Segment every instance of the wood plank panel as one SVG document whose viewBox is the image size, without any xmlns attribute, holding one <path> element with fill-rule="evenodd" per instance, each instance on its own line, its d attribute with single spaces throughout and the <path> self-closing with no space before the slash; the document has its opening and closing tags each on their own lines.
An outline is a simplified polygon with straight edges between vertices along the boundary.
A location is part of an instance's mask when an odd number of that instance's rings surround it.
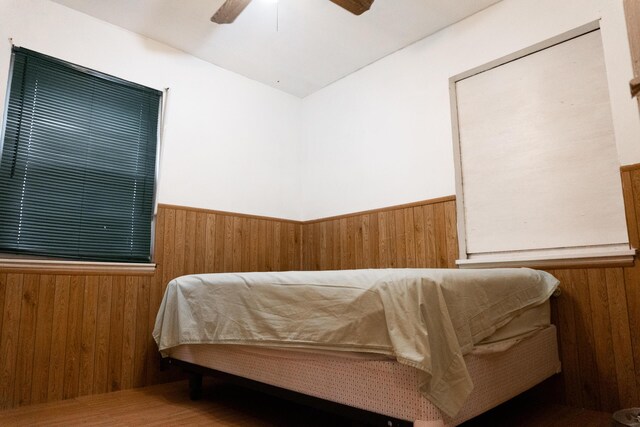
<svg viewBox="0 0 640 427">
<path fill-rule="evenodd" d="M 581 394 L 578 399 L 584 407 L 599 407 L 599 402 L 598 369 L 595 357 L 593 324 L 591 314 L 591 306 L 587 271 L 582 269 L 574 269 L 567 272 L 573 284 L 573 311 L 575 319 L 575 345 L 579 349 L 578 358 L 580 373 L 579 377 Z M 563 314 L 564 317 L 569 314 Z"/>
<path fill-rule="evenodd" d="M 257 219 L 252 219 L 244 226 L 249 228 L 249 234 L 244 236 L 245 243 L 244 246 L 244 266 L 243 270 L 248 271 L 262 271 L 259 267 L 258 252 L 258 242 L 260 238 L 259 233 L 259 223 Z"/>
<path fill-rule="evenodd" d="M 122 385 L 122 349 L 123 335 L 125 326 L 124 321 L 125 294 L 126 276 L 113 277 L 110 319 L 110 335 L 109 340 L 107 384 L 108 391 L 116 391 L 121 389 Z"/>
<path fill-rule="evenodd" d="M 7 274 L 0 271 L 0 306 L 3 310 L 2 314 L 4 314 L 4 304 L 6 292 L 7 282 Z M 3 321 L 4 315 L 0 315 L 0 333 L 1 335 L 3 325 Z"/>
<path fill-rule="evenodd" d="M 550 401 L 556 403 L 566 404 L 565 382 L 564 371 L 560 374 L 553 377 L 546 381 L 547 384 L 542 386 L 543 389 L 536 394 L 543 396 L 541 401 Z M 552 324 L 558 325 L 560 316 L 557 301 L 556 299 L 552 299 L 550 306 L 550 319 Z M 562 341 L 558 340 L 558 347 L 561 358 Z M 553 270 L 548 273 L 554 274 Z"/>
<path fill-rule="evenodd" d="M 271 249 L 273 253 L 272 258 L 273 256 L 273 263 L 275 271 L 281 270 L 282 266 L 281 259 L 281 242 L 282 226 L 280 222 L 273 222 L 273 240 Z"/>
<path fill-rule="evenodd" d="M 634 202 L 634 185 L 632 179 L 632 172 L 628 171 L 622 171 L 621 174 L 623 194 L 625 202 L 625 214 L 631 247 L 638 248 L 640 247 L 640 237 L 638 229 L 638 220 L 637 216 L 636 205 Z"/>
<path fill-rule="evenodd" d="M 331 231 L 331 239 L 333 243 L 331 250 L 333 254 L 333 263 L 332 270 L 339 270 L 342 258 L 342 250 L 340 244 L 340 220 L 336 220 L 334 221 L 330 221 L 329 223 Z"/>
<path fill-rule="evenodd" d="M 69 300 L 70 284 L 70 276 L 57 276 L 55 283 L 55 297 L 53 315 L 53 324 L 48 385 L 48 401 L 54 401 L 61 400 L 63 395 L 64 375 L 65 360 L 67 343 L 66 344 L 67 332 L 66 328 L 67 324 Z"/>
<path fill-rule="evenodd" d="M 97 310 L 95 348 L 93 394 L 108 392 L 108 374 L 109 348 L 109 341 L 111 333 L 111 303 L 113 287 L 113 277 L 107 276 L 100 276 L 99 280 Z"/>
<path fill-rule="evenodd" d="M 574 312 L 575 291 L 573 282 L 569 276 L 569 272 L 565 270 L 561 270 L 551 272 L 560 280 L 562 292 L 557 301 L 558 312 L 562 313 L 558 318 L 557 326 L 558 330 L 559 349 L 563 363 L 563 371 L 565 391 L 565 403 L 575 406 L 579 403 L 580 389 L 580 369 L 578 359 L 578 351 L 576 345 L 576 328 Z"/>
<path fill-rule="evenodd" d="M 224 260 L 223 271 L 228 272 L 233 271 L 233 253 L 234 239 L 233 226 L 234 220 L 232 216 L 225 215 L 223 218 L 224 224 Z"/>
<path fill-rule="evenodd" d="M 30 403 L 31 399 L 31 387 L 33 363 L 33 357 L 35 350 L 35 339 L 37 312 L 39 289 L 39 275 L 28 274 L 23 277 L 23 288 L 22 305 L 20 313 L 19 329 L 19 345 L 15 376 L 16 380 L 14 401 L 16 406 L 22 406 Z"/>
<path fill-rule="evenodd" d="M 346 253 L 347 251 L 346 261 L 348 268 L 353 269 L 357 268 L 356 255 L 356 238 L 355 217 L 349 217 L 345 219 L 346 221 Z"/>
<path fill-rule="evenodd" d="M 622 268 L 611 268 L 605 270 L 608 304 L 609 312 L 611 323 L 612 338 L 615 345 L 615 350 L 613 353 L 617 375 L 618 395 L 620 406 L 624 408 L 631 407 L 639 401 L 634 369 L 633 353 L 630 332 L 624 281 L 624 274 Z"/>
<path fill-rule="evenodd" d="M 340 268 L 340 259 L 337 257 L 340 252 L 339 221 L 331 221 L 330 222 L 311 224 L 308 229 L 308 233 L 304 234 L 303 250 L 308 250 L 311 255 L 308 260 L 304 260 L 305 269 L 318 270 L 331 270 Z"/>
<path fill-rule="evenodd" d="M 405 226 L 403 210 L 396 210 L 392 219 L 390 222 L 391 226 L 391 234 L 396 243 L 395 246 L 396 251 L 395 256 L 396 261 L 395 263 L 395 267 L 400 268 L 405 268 L 407 265 L 406 260 L 407 258 Z"/>
<path fill-rule="evenodd" d="M 65 362 L 63 392 L 62 398 L 66 399 L 78 396 L 80 368 L 80 359 L 82 340 L 82 334 L 83 314 L 84 300 L 85 280 L 85 276 L 70 276 L 69 303 L 66 329 L 67 336 L 66 343 Z"/>
<path fill-rule="evenodd" d="M 274 263 L 272 247 L 273 247 L 274 224 L 273 222 L 265 221 L 264 224 L 264 237 L 263 242 L 259 250 L 263 254 L 264 258 L 265 267 L 265 271 L 275 271 Z"/>
<path fill-rule="evenodd" d="M 589 288 L 591 297 L 590 301 L 591 303 L 594 333 L 597 338 L 595 342 L 595 354 L 598 368 L 599 382 L 601 388 L 607 391 L 604 393 L 600 393 L 600 407 L 612 412 L 620 407 L 619 402 L 617 384 L 617 376 L 615 364 L 615 360 L 612 356 L 613 342 L 613 338 L 611 328 L 610 316 L 608 308 L 608 296 L 606 278 L 606 273 L 604 269 L 590 269 L 588 272 Z"/>
<path fill-rule="evenodd" d="M 17 358 L 18 358 L 20 317 L 22 305 L 22 298 L 23 274 L 7 274 L 6 279 L 6 286 L 3 310 L 3 328 L 0 337 L 0 408 L 6 408 L 14 406 L 14 388 L 15 382 L 13 379 L 15 374 Z"/>
<path fill-rule="evenodd" d="M 79 396 L 93 394 L 93 387 L 95 354 L 96 324 L 97 317 L 99 285 L 99 281 L 97 276 L 91 276 L 86 278 L 84 293 L 83 308 L 82 337 L 80 360 Z"/>
<path fill-rule="evenodd" d="M 186 210 L 182 209 L 175 209 L 175 225 L 173 231 L 173 242 L 172 246 L 174 250 L 173 259 L 173 268 L 171 272 L 171 278 L 176 277 L 184 274 L 186 244 L 185 240 L 186 226 Z M 165 234 L 169 231 L 165 223 Z M 165 281 L 168 283 L 169 280 Z"/>
<path fill-rule="evenodd" d="M 213 270 L 207 269 L 208 272 L 224 272 L 226 264 L 226 254 L 228 251 L 226 236 L 226 222 L 223 216 L 217 215 L 215 218 L 215 249 L 213 253 Z"/>
<path fill-rule="evenodd" d="M 290 270 L 289 265 L 290 265 L 289 258 L 290 253 L 288 248 L 289 242 L 288 236 L 289 234 L 289 229 L 287 224 L 281 224 L 280 243 L 280 260 L 283 270 Z"/>
<path fill-rule="evenodd" d="M 447 256 L 447 268 L 456 268 L 455 262 L 458 256 L 457 224 L 456 219 L 456 209 L 455 202 L 444 202 L 444 211 L 446 228 L 445 229 Z"/>
<path fill-rule="evenodd" d="M 196 256 L 195 247 L 197 242 L 196 235 L 196 224 L 197 212 L 193 211 L 185 210 L 186 214 L 185 225 L 185 234 L 184 243 L 185 247 L 184 252 L 183 274 L 192 274 L 196 272 L 195 265 Z"/>
<path fill-rule="evenodd" d="M 332 248 L 326 246 L 331 239 L 327 235 L 330 229 L 330 225 L 326 223 L 319 223 L 315 224 L 310 224 L 303 234 L 302 250 L 309 255 L 302 262 L 303 269 L 308 270 L 324 270 L 329 269 L 329 264 L 328 260 L 333 254 Z M 324 267 L 320 268 L 322 264 Z"/>
<path fill-rule="evenodd" d="M 340 244 L 342 248 L 342 255 L 344 263 L 344 268 L 352 269 L 355 268 L 355 251 L 356 247 L 355 242 L 355 233 L 353 221 L 353 217 L 348 217 L 340 220 L 340 231 L 341 235 Z"/>
<path fill-rule="evenodd" d="M 301 226 L 295 224 L 287 221 L 287 227 L 289 228 L 290 232 L 291 239 L 289 240 L 288 247 L 290 253 L 293 261 L 290 266 L 290 270 L 300 270 L 302 267 L 302 243 L 301 239 L 302 233 Z"/>
<path fill-rule="evenodd" d="M 446 268 L 448 265 L 448 257 L 446 229 L 445 209 L 444 204 L 435 204 L 433 205 L 434 234 L 435 246 L 437 257 L 436 264 L 437 268 Z"/>
<path fill-rule="evenodd" d="M 239 272 L 243 271 L 242 259 L 244 246 L 243 237 L 243 225 L 248 224 L 249 219 L 245 218 L 237 217 L 233 217 L 232 221 L 233 233 L 233 251 L 232 256 L 233 262 L 232 267 L 232 271 L 235 271 Z"/>
<path fill-rule="evenodd" d="M 330 224 L 326 223 L 318 223 L 316 224 L 310 224 L 303 232 L 302 251 L 309 255 L 302 262 L 302 269 L 307 270 L 316 270 L 320 269 L 320 265 L 324 265 L 324 269 L 329 269 L 331 264 L 329 260 L 333 255 L 332 247 L 326 246 L 330 244 L 332 236 L 326 233 L 331 233 Z M 317 247 L 317 251 L 313 249 Z"/>
<path fill-rule="evenodd" d="M 322 265 L 326 269 L 327 250 L 326 249 L 326 224 L 320 223 L 316 223 L 311 226 L 307 238 L 306 245 L 312 247 L 317 242 L 319 251 L 312 251 L 308 264 L 310 270 L 320 270 Z"/>
<path fill-rule="evenodd" d="M 267 221 L 263 220 L 258 220 L 258 236 L 257 259 L 258 271 L 271 271 L 268 267 L 267 258 L 267 246 L 268 248 L 267 240 L 268 228 Z"/>
<path fill-rule="evenodd" d="M 369 268 L 375 268 L 380 265 L 380 261 L 378 247 L 380 239 L 380 235 L 379 220 L 378 215 L 374 213 L 367 214 L 369 221 L 369 257 L 370 259 Z M 335 259 L 334 264 L 335 266 Z"/>
<path fill-rule="evenodd" d="M 204 271 L 215 271 L 216 251 L 216 224 L 217 216 L 213 214 L 206 214 L 204 236 L 200 238 L 204 243 L 205 254 L 203 268 L 204 266 Z"/>
<path fill-rule="evenodd" d="M 423 206 L 424 230 L 424 236 L 426 251 L 426 257 L 427 263 L 426 267 L 430 268 L 434 268 L 438 267 L 438 253 L 442 251 L 437 250 L 436 229 L 435 212 L 433 203 Z"/>
<path fill-rule="evenodd" d="M 49 275 L 42 275 L 40 278 L 40 284 L 36 328 L 36 349 L 34 355 L 31 394 L 31 403 L 47 402 L 51 348 L 55 290 L 56 292 L 56 277 Z"/>
<path fill-rule="evenodd" d="M 314 225 L 308 225 L 303 232 L 304 239 L 303 246 L 303 250 L 307 255 L 303 263 L 303 270 L 313 270 L 314 256 L 316 256 L 318 252 L 313 250 L 314 229 Z"/>
<path fill-rule="evenodd" d="M 247 271 L 250 261 L 250 246 L 248 236 L 251 232 L 251 224 L 252 218 L 238 217 L 234 219 L 234 271 L 242 272 Z"/>
<path fill-rule="evenodd" d="M 391 266 L 390 259 L 391 259 L 390 250 L 390 243 L 389 228 L 387 224 L 390 220 L 388 212 L 381 212 L 377 214 L 378 220 L 378 240 L 379 244 L 378 253 L 380 264 L 380 268 L 387 268 Z"/>
<path fill-rule="evenodd" d="M 139 284 L 139 278 L 134 276 L 127 276 L 125 284 L 123 306 L 123 328 L 121 358 L 121 388 L 126 390 L 133 387 L 135 355 L 135 345 L 137 324 L 136 311 L 137 299 Z"/>
<path fill-rule="evenodd" d="M 634 366 L 636 383 L 636 390 L 640 391 L 640 332 L 640 305 L 640 264 L 636 261 L 636 266 L 624 269 L 625 279 L 625 292 L 627 299 L 627 307 L 629 319 L 629 328 L 632 345 Z M 638 404 L 633 406 L 639 406 Z"/>
<path fill-rule="evenodd" d="M 136 331 L 133 374 L 133 386 L 138 387 L 152 383 L 154 378 L 147 377 L 148 367 L 153 365 L 157 359 L 151 356 L 158 350 L 150 336 L 151 326 L 155 320 L 155 313 L 150 310 L 150 296 L 153 287 L 159 286 L 157 280 L 146 277 L 140 277 L 136 304 Z"/>
<path fill-rule="evenodd" d="M 369 225 L 370 215 L 361 215 L 359 222 L 359 228 L 360 232 L 361 240 L 359 247 L 358 246 L 359 253 L 356 258 L 358 259 L 358 256 L 361 260 L 361 266 L 358 268 L 371 268 L 372 265 L 370 253 L 370 223 Z"/>
<path fill-rule="evenodd" d="M 397 258 L 398 246 L 395 220 L 395 211 L 388 211 L 386 217 L 386 223 L 385 221 L 387 241 L 389 267 L 394 268 L 398 268 L 398 256 Z"/>
<path fill-rule="evenodd" d="M 416 245 L 415 243 L 416 237 L 413 213 L 413 208 L 403 208 L 404 223 L 405 227 L 404 230 L 406 242 L 406 266 L 409 268 L 414 268 L 417 266 L 416 259 Z"/>
<path fill-rule="evenodd" d="M 329 270 L 335 269 L 336 256 L 334 250 L 335 240 L 334 242 L 333 222 L 327 222 L 310 225 L 308 229 L 303 229 L 302 244 L 302 254 L 310 253 L 312 259 L 308 260 L 304 256 L 302 261 L 303 265 L 303 269 L 310 269 L 305 266 L 313 265 L 312 260 L 317 258 L 318 260 L 316 269 Z M 317 250 L 313 250 L 315 241 L 317 241 Z"/>
<path fill-rule="evenodd" d="M 626 222 L 633 221 L 634 215 L 636 219 L 636 227 L 629 228 L 629 232 L 630 242 L 638 242 L 638 246 L 635 247 L 640 249 L 640 219 L 637 214 L 640 213 L 640 169 L 629 172 L 630 176 L 631 190 L 623 193 L 625 200 L 626 212 L 625 212 L 628 217 Z M 623 180 L 623 185 L 628 188 L 628 184 L 624 182 L 628 180 Z M 624 171 L 623 176 L 624 178 Z"/>
<path fill-rule="evenodd" d="M 291 238 L 288 243 L 288 249 L 293 258 L 293 262 L 290 269 L 294 271 L 302 269 L 302 227 L 299 225 L 289 222 L 288 221 L 287 226 L 291 233 Z"/>
<path fill-rule="evenodd" d="M 414 220 L 414 235 L 416 258 L 416 267 L 428 267 L 427 258 L 426 247 L 425 232 L 424 213 L 422 206 L 412 207 Z"/>
<path fill-rule="evenodd" d="M 206 242 L 205 238 L 203 238 L 207 232 L 207 221 L 208 215 L 203 212 L 196 212 L 195 229 L 195 233 L 193 237 L 195 241 L 194 246 L 194 273 L 204 273 L 208 271 L 212 271 L 212 269 L 206 269 L 206 264 L 208 256 Z"/>
</svg>

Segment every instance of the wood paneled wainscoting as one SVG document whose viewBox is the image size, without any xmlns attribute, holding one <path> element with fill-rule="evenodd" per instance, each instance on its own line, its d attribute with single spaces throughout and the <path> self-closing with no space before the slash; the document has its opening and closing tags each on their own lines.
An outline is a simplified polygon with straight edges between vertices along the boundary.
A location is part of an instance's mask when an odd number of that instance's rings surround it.
<svg viewBox="0 0 640 427">
<path fill-rule="evenodd" d="M 150 335 L 162 295 L 169 280 L 183 274 L 204 272 L 407 267 L 455 267 L 457 246 L 455 197 L 447 197 L 400 206 L 307 222 L 299 222 L 163 205 L 158 210 L 155 245 L 156 270 L 152 275 L 82 274 L 75 272 L 0 271 L 0 409 L 159 383 L 175 378 L 175 373 L 160 372 L 157 348 Z M 553 322 L 558 326 L 563 373 L 541 387 L 547 396 L 560 403 L 606 411 L 640 405 L 640 264 L 632 267 L 618 268 L 586 268 L 549 270 L 561 280 L 562 294 L 552 300 Z M 623 167 L 622 176 L 628 226 L 633 247 L 640 247 L 640 165 Z"/>
<path fill-rule="evenodd" d="M 154 384 L 175 378 L 175 372 L 160 372 L 159 354 L 151 335 L 156 313 L 166 285 L 171 278 L 190 273 L 244 271 L 299 270 L 301 263 L 301 224 L 297 222 L 165 205 L 160 205 L 156 224 L 155 253 L 156 271 L 152 275 L 110 274 L 46 271 L 40 272 L 0 269 L 0 409 Z"/>
<path fill-rule="evenodd" d="M 373 268 L 454 268 L 458 249 L 456 226 L 456 214 L 455 197 L 451 196 L 388 208 L 305 222 L 303 226 L 303 265 L 305 270 L 319 270 Z"/>
</svg>

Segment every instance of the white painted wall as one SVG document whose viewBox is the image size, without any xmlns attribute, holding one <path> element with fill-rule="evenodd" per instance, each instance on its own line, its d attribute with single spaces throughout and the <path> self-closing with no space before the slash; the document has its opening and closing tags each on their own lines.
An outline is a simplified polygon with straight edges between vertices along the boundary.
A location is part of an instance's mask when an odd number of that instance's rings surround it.
<svg viewBox="0 0 640 427">
<path fill-rule="evenodd" d="M 295 179 L 300 173 L 299 151 L 300 131 L 300 99 L 202 61 L 172 48 L 46 0 L 0 0 L 0 105 L 4 105 L 10 60 L 11 38 L 14 44 L 158 89 L 169 87 L 158 201 L 164 203 L 286 218 L 300 219 L 301 206 L 298 202 L 301 189 L 299 180 Z"/>
<path fill-rule="evenodd" d="M 455 190 L 448 82 L 449 77 L 501 57 L 600 18 L 616 139 L 620 164 L 640 163 L 640 120 L 636 103 L 629 97 L 628 82 L 633 75 L 621 0 L 505 0 L 371 65 L 304 99 L 302 109 L 304 148 L 303 159 L 303 217 L 309 219 L 381 207 L 454 194 Z"/>
<path fill-rule="evenodd" d="M 310 219 L 455 194 L 448 82 L 449 77 L 600 18 L 620 164 L 640 163 L 640 122 L 636 105 L 627 94 L 631 65 L 621 0 L 505 0 L 357 72 L 302 100 L 291 96 L 199 60 L 185 53 L 46 0 L 0 0 L 0 103 L 4 104 L 12 37 L 13 43 L 155 88 L 170 87 L 158 201 L 165 203 L 295 219 Z"/>
</svg>

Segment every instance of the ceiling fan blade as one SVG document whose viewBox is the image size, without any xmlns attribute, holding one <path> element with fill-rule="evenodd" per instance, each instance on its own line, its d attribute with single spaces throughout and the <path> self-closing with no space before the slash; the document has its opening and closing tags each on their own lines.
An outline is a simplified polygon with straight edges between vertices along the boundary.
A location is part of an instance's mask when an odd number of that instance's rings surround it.
<svg viewBox="0 0 640 427">
<path fill-rule="evenodd" d="M 339 6 L 356 15 L 360 15 L 365 12 L 369 10 L 374 1 L 375 0 L 329 0 L 331 1 Z"/>
<path fill-rule="evenodd" d="M 252 0 L 226 0 L 222 5 L 215 13 L 210 20 L 215 23 L 222 24 L 232 23 L 251 1 Z"/>
</svg>

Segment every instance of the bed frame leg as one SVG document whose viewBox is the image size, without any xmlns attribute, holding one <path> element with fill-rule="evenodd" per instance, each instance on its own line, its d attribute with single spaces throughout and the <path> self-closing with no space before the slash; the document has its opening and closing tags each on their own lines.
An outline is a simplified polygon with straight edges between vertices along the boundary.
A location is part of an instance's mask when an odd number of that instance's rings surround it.
<svg viewBox="0 0 640 427">
<path fill-rule="evenodd" d="M 189 394 L 191 400 L 199 400 L 202 394 L 202 380 L 203 378 L 201 374 L 190 372 L 189 375 Z"/>
</svg>

